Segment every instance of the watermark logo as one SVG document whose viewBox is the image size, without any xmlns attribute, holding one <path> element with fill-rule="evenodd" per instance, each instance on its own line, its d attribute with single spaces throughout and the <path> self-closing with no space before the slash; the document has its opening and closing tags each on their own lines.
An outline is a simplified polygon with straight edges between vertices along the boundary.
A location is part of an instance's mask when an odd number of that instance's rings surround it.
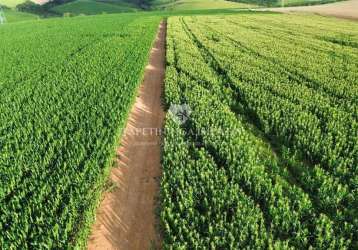
<svg viewBox="0 0 358 250">
<path fill-rule="evenodd" d="M 189 105 L 185 104 L 172 104 L 169 109 L 169 113 L 170 112 L 176 117 L 176 121 L 180 124 L 183 124 L 188 120 L 191 113 L 191 109 L 190 109 Z"/>
</svg>

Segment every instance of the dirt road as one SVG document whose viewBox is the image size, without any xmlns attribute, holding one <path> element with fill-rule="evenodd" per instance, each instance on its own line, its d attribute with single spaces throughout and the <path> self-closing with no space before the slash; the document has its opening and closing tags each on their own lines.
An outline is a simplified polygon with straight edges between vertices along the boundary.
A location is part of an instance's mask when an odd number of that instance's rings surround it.
<svg viewBox="0 0 358 250">
<path fill-rule="evenodd" d="M 124 250 L 130 250 L 135 249 L 144 250 L 160 246 L 160 238 L 156 232 L 157 219 L 155 215 L 156 199 L 158 195 L 161 170 L 160 161 L 160 137 L 157 132 L 162 128 L 164 113 L 161 104 L 161 98 L 165 69 L 165 37 L 166 27 L 165 23 L 161 23 L 157 38 L 151 52 L 149 62 L 145 70 L 144 79 L 129 117 L 125 133 L 122 138 L 120 147 L 118 151 L 118 166 L 111 171 L 111 179 L 118 187 L 111 192 L 106 194 L 97 213 L 96 222 L 92 229 L 92 233 L 88 243 L 88 249 L 92 250 L 96 249 L 105 250 L 109 249 Z"/>
<path fill-rule="evenodd" d="M 348 0 L 350 1 L 345 1 L 328 4 L 319 5 L 311 6 L 287 7 L 283 8 L 270 8 L 265 10 L 271 10 L 271 11 L 287 13 L 292 12 L 309 12 L 322 15 L 340 17 L 340 18 L 353 19 L 358 20 L 358 0 Z"/>
<path fill-rule="evenodd" d="M 32 2 L 42 5 L 50 1 L 51 0 L 32 0 Z"/>
</svg>

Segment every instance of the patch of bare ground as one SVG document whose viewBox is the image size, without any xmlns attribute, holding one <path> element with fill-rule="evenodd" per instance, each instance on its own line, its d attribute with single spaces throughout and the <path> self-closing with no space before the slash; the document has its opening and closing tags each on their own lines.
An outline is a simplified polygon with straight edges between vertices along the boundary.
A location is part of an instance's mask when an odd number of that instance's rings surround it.
<svg viewBox="0 0 358 250">
<path fill-rule="evenodd" d="M 358 20 L 358 0 L 350 0 L 348 1 L 344 1 L 328 4 L 309 6 L 288 7 L 278 8 L 274 8 L 264 9 L 267 10 L 284 13 L 297 12 L 302 12 L 313 13 L 326 16 L 333 16 L 341 18 L 349 19 Z"/>
<path fill-rule="evenodd" d="M 160 25 L 158 34 L 150 55 L 149 63 L 145 69 L 143 81 L 139 89 L 139 93 L 129 116 L 125 132 L 121 140 L 121 145 L 118 149 L 117 154 L 118 158 L 117 165 L 111 172 L 110 177 L 116 188 L 105 194 L 104 199 L 100 204 L 88 243 L 88 249 L 92 250 L 99 249 L 103 250 L 108 249 L 129 250 L 136 249 L 140 250 L 156 248 L 160 248 L 160 236 L 156 229 L 158 222 L 155 213 L 157 197 L 158 198 L 161 169 L 160 163 L 161 139 L 158 131 L 162 128 L 164 115 L 161 99 L 165 70 L 165 45 L 166 25 L 163 21 Z"/>
<path fill-rule="evenodd" d="M 33 3 L 34 1 L 34 3 L 42 5 L 50 1 L 48 0 L 32 0 Z"/>
</svg>

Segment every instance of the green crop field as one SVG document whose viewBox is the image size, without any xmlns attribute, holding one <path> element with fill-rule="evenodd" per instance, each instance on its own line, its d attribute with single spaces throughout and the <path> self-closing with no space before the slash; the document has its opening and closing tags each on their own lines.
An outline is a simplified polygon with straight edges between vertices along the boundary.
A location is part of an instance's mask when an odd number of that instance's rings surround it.
<svg viewBox="0 0 358 250">
<path fill-rule="evenodd" d="M 0 26 L 0 250 L 27 249 L 87 249 L 131 249 L 131 245 L 139 249 L 198 249 L 282 249 L 355 250 L 358 246 L 358 22 L 309 14 L 282 14 L 244 9 L 262 5 L 261 1 L 231 2 L 220 0 L 76 0 L 64 3 L 58 1 L 41 5 L 28 4 L 27 8 L 5 8 L 6 22 Z M 14 7 L 19 1 L 0 0 L 2 4 Z M 311 0 L 285 0 L 286 4 L 306 3 Z M 135 134 L 128 138 L 124 128 L 135 128 Z M 19 13 L 19 9 L 39 14 Z"/>
<path fill-rule="evenodd" d="M 105 15 L 65 19 L 54 19 L 45 21 L 17 23 L 0 26 L 0 149 L 0 249 L 66 249 L 71 246 L 85 244 L 86 238 L 101 191 L 113 159 L 114 150 L 127 117 L 128 110 L 134 99 L 160 19 L 156 17 L 144 17 L 132 15 Z"/>
<path fill-rule="evenodd" d="M 8 23 L 14 22 L 27 21 L 36 19 L 40 18 L 38 16 L 33 14 L 21 12 L 14 10 L 10 9 L 6 9 L 5 11 L 4 9 L 4 13 L 6 20 L 6 22 L 10 22 Z"/>
<path fill-rule="evenodd" d="M 77 15 L 80 14 L 90 15 L 107 13 L 111 13 L 130 12 L 138 10 L 134 5 L 131 5 L 125 2 L 116 2 L 115 4 L 93 0 L 78 0 L 61 5 L 56 6 L 52 10 L 58 13 L 64 14 L 65 13 L 69 13 Z"/>
<path fill-rule="evenodd" d="M 165 101 L 167 108 L 174 104 L 186 104 L 188 120 L 181 120 L 169 109 L 166 119 L 162 166 L 163 170 L 161 197 L 161 217 L 164 233 L 164 246 L 173 249 L 357 249 L 358 245 L 358 101 L 358 23 L 314 16 L 284 15 L 242 15 L 231 16 L 171 17 L 168 21 L 166 78 L 165 83 Z"/>
</svg>

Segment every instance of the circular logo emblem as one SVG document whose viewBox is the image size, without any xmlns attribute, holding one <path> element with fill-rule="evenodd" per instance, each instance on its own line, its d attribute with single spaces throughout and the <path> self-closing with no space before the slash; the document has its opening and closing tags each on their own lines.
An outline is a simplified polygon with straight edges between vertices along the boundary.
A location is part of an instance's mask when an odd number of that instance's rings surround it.
<svg viewBox="0 0 358 250">
<path fill-rule="evenodd" d="M 176 117 L 176 121 L 180 124 L 183 124 L 188 120 L 191 113 L 191 109 L 190 109 L 189 105 L 185 104 L 172 104 L 169 109 L 169 113 L 170 112 Z"/>
</svg>

